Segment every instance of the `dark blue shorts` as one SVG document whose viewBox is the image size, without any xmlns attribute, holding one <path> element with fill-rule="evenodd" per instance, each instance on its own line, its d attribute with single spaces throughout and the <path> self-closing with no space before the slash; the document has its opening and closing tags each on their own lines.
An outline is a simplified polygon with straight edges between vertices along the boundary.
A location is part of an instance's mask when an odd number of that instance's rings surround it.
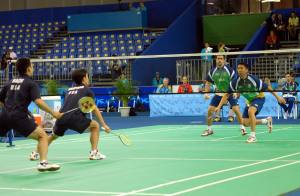
<svg viewBox="0 0 300 196">
<path fill-rule="evenodd" d="M 212 106 L 217 107 L 219 104 L 222 98 L 222 97 L 223 96 L 215 95 L 211 101 L 210 106 Z M 229 102 L 231 107 L 239 105 L 238 104 L 238 99 L 236 99 L 232 96 L 234 95 L 230 95 L 228 99 L 228 103 Z"/>
<path fill-rule="evenodd" d="M 265 98 L 255 98 L 251 103 L 249 107 L 248 105 L 244 110 L 243 114 L 243 118 L 249 118 L 248 111 L 250 106 L 251 106 L 256 108 L 257 110 L 255 114 L 256 115 L 260 112 L 263 107 L 263 106 L 265 102 Z"/>
<path fill-rule="evenodd" d="M 20 111 L 12 111 L 8 112 L 4 110 L 0 113 L 0 134 L 1 136 L 5 136 L 7 132 L 11 130 L 12 129 L 25 137 L 27 137 L 37 128 L 37 124 L 36 124 L 33 116 L 29 113 L 24 112 Z"/>
<path fill-rule="evenodd" d="M 85 115 L 80 112 L 75 112 L 73 113 L 68 113 L 63 115 L 60 119 L 56 120 L 56 122 L 53 129 L 55 135 L 59 136 L 63 136 L 65 132 L 69 129 L 73 130 L 81 134 L 88 128 L 89 128 L 91 121 L 91 119 L 87 118 Z"/>
</svg>

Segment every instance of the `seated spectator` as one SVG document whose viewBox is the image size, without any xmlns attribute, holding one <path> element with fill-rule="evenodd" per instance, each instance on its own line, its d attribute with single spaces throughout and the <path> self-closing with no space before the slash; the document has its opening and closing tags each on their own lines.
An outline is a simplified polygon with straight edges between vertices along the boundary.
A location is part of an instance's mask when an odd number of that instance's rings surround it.
<svg viewBox="0 0 300 196">
<path fill-rule="evenodd" d="M 156 91 L 156 93 L 164 94 L 168 93 L 172 93 L 171 88 L 171 86 L 169 84 L 169 80 L 168 78 L 164 78 L 163 80 L 163 84 L 159 85 Z"/>
<path fill-rule="evenodd" d="M 13 47 L 9 47 L 8 51 L 7 51 L 9 54 L 10 60 L 14 60 L 17 59 L 17 54 L 13 51 Z"/>
<path fill-rule="evenodd" d="M 111 61 L 110 62 L 110 67 L 112 79 L 114 81 L 120 77 L 122 73 L 122 64 L 121 66 L 122 62 L 119 60 L 113 60 Z M 115 56 L 117 55 L 113 55 L 111 56 Z"/>
<path fill-rule="evenodd" d="M 218 47 L 218 52 L 226 52 L 225 45 L 223 42 L 219 42 Z"/>
<path fill-rule="evenodd" d="M 192 87 L 188 82 L 188 80 L 186 76 L 183 76 L 182 79 L 182 83 L 179 87 L 178 89 L 178 93 L 191 93 L 193 92 Z"/>
<path fill-rule="evenodd" d="M 297 28 L 299 25 L 299 18 L 297 17 L 295 12 L 293 12 L 295 11 L 291 12 L 291 16 L 289 18 L 288 23 L 288 27 L 287 27 L 290 37 L 291 40 L 293 40 L 297 39 Z"/>
<path fill-rule="evenodd" d="M 279 41 L 285 40 L 286 28 L 286 23 L 285 19 L 284 19 L 282 14 L 278 14 L 277 22 L 278 24 L 276 28 L 276 31 L 279 38 Z"/>
<path fill-rule="evenodd" d="M 162 84 L 163 83 L 163 79 L 160 77 L 160 73 L 158 72 L 156 72 L 156 74 L 152 81 L 152 86 L 158 86 Z"/>
<path fill-rule="evenodd" d="M 284 99 L 286 100 L 286 104 L 280 104 L 280 105 L 284 110 L 284 119 L 287 119 L 291 114 L 292 116 L 291 112 L 294 105 L 295 99 L 296 101 L 297 91 L 297 85 L 296 83 L 292 81 L 292 78 L 290 74 L 286 74 L 285 79 L 286 77 L 286 81 L 284 84 L 282 88 L 283 94 Z"/>
<path fill-rule="evenodd" d="M 129 82 L 128 79 L 127 79 L 125 74 L 123 72 L 120 76 L 120 80 L 124 83 L 128 83 Z"/>
<path fill-rule="evenodd" d="M 199 93 L 204 92 L 205 92 L 205 81 L 203 81 L 199 84 L 198 91 Z"/>
<path fill-rule="evenodd" d="M 273 89 L 271 83 L 270 79 L 267 77 L 264 79 L 264 83 L 265 83 L 270 87 Z"/>
<path fill-rule="evenodd" d="M 272 17 L 270 17 L 266 20 L 267 26 L 268 31 L 276 31 L 276 30 L 278 26 L 278 21 L 277 14 L 274 13 L 270 16 Z"/>
<path fill-rule="evenodd" d="M 267 49 L 278 49 L 278 39 L 276 35 L 273 30 L 271 30 L 269 35 L 268 35 L 266 40 L 265 47 Z"/>
</svg>

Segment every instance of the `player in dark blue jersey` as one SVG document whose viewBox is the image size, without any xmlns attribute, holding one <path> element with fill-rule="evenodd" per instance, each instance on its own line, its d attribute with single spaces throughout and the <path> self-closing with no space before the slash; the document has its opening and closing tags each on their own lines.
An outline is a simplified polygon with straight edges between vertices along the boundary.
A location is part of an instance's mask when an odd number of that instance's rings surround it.
<svg viewBox="0 0 300 196">
<path fill-rule="evenodd" d="M 33 74 L 33 67 L 29 59 L 25 58 L 20 58 L 16 64 L 16 68 L 19 74 L 19 76 L 11 81 L 1 90 L 0 95 L 0 107 L 2 106 L 3 110 L 0 114 L 0 135 L 6 134 L 9 130 L 13 129 L 21 134 L 25 137 L 39 141 L 38 142 L 38 147 L 37 148 L 40 155 L 40 162 L 38 166 L 38 171 L 54 171 L 60 169 L 59 165 L 53 164 L 49 164 L 47 160 L 48 146 L 48 137 L 45 131 L 35 123 L 35 121 L 32 115 L 28 110 L 28 106 L 32 101 L 36 103 L 38 107 L 51 114 L 54 118 L 58 118 L 62 115 L 58 112 L 55 112 L 50 109 L 46 103 L 42 100 L 40 95 L 39 86 L 30 78 Z"/>
<path fill-rule="evenodd" d="M 244 63 L 239 63 L 237 68 L 239 77 L 234 79 L 230 83 L 230 87 L 227 92 L 223 97 L 216 110 L 217 113 L 225 102 L 226 103 L 229 96 L 233 93 L 240 93 L 245 98 L 247 102 L 247 106 L 244 111 L 243 116 L 243 121 L 245 126 L 251 126 L 251 133 L 247 141 L 248 143 L 252 143 L 257 141 L 255 131 L 256 133 L 256 125 L 261 124 L 267 124 L 270 133 L 272 130 L 272 118 L 270 117 L 263 119 L 256 119 L 256 115 L 260 112 L 265 102 L 265 97 L 263 91 L 272 91 L 272 88 L 266 84 L 262 82 L 262 80 L 253 75 L 249 74 L 249 66 Z M 279 103 L 285 103 L 285 100 L 281 97 L 278 96 L 275 92 L 271 92 L 274 97 L 276 98 Z"/>
<path fill-rule="evenodd" d="M 90 135 L 91 149 L 89 157 L 90 160 L 99 160 L 107 157 L 98 151 L 99 131 L 99 126 L 98 122 L 87 117 L 84 113 L 79 110 L 74 111 L 69 113 L 64 114 L 61 118 L 57 120 L 53 129 L 53 134 L 49 138 L 49 146 L 52 141 L 58 138 L 63 136 L 65 132 L 69 129 L 73 130 L 81 134 L 87 129 L 90 131 Z M 84 69 L 77 69 L 72 72 L 72 78 L 76 85 L 68 89 L 63 106 L 60 110 L 61 113 L 63 113 L 78 107 L 78 103 L 81 98 L 86 97 L 90 97 L 94 98 L 94 94 L 89 88 L 89 79 L 87 71 Z M 93 111 L 93 113 L 96 117 L 105 131 L 109 133 L 111 130 L 107 125 L 104 120 L 97 106 Z M 38 154 L 35 152 L 31 153 L 32 160 L 36 159 Z"/>
</svg>

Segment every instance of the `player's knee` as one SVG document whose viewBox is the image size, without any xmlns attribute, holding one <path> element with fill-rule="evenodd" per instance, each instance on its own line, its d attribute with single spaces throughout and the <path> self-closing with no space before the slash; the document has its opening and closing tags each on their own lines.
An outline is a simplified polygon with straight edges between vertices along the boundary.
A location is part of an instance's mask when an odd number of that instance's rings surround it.
<svg viewBox="0 0 300 196">
<path fill-rule="evenodd" d="M 93 130 L 94 129 L 95 130 L 99 130 L 99 123 L 94 120 L 92 120 L 90 124 L 90 129 Z"/>
<path fill-rule="evenodd" d="M 42 127 L 37 127 L 35 131 L 36 135 L 36 139 L 41 140 L 47 140 L 48 136 L 44 130 L 45 129 L 40 128 Z"/>
<path fill-rule="evenodd" d="M 248 115 L 251 116 L 255 115 L 256 111 L 257 111 L 256 108 L 252 107 L 250 107 L 248 111 Z"/>
<path fill-rule="evenodd" d="M 209 107 L 208 110 L 208 114 L 211 115 L 212 115 L 215 109 L 215 107 Z"/>
</svg>

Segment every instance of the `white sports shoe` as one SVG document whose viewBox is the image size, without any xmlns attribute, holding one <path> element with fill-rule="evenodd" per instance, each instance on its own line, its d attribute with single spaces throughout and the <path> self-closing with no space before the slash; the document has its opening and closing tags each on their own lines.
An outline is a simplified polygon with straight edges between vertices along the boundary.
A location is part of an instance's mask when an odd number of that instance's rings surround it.
<svg viewBox="0 0 300 196">
<path fill-rule="evenodd" d="M 92 151 L 91 150 L 89 157 L 90 160 L 101 160 L 106 158 L 106 156 L 100 153 L 99 152 L 99 151 L 94 152 Z"/>
<path fill-rule="evenodd" d="M 38 171 L 42 172 L 49 171 L 56 171 L 60 169 L 60 166 L 56 164 L 50 164 L 46 161 L 42 161 L 44 162 L 40 162 L 37 167 Z"/>
<path fill-rule="evenodd" d="M 249 143 L 253 143 L 257 142 L 257 140 L 255 136 L 249 136 L 249 137 L 246 142 Z"/>
<path fill-rule="evenodd" d="M 272 122 L 272 117 L 267 117 L 267 122 L 268 120 L 267 125 L 269 129 L 269 133 L 273 132 L 272 131 L 272 125 L 273 127 Z"/>
<path fill-rule="evenodd" d="M 39 160 L 39 153 L 34 151 L 32 151 L 29 158 L 32 162 L 33 161 Z"/>
</svg>

